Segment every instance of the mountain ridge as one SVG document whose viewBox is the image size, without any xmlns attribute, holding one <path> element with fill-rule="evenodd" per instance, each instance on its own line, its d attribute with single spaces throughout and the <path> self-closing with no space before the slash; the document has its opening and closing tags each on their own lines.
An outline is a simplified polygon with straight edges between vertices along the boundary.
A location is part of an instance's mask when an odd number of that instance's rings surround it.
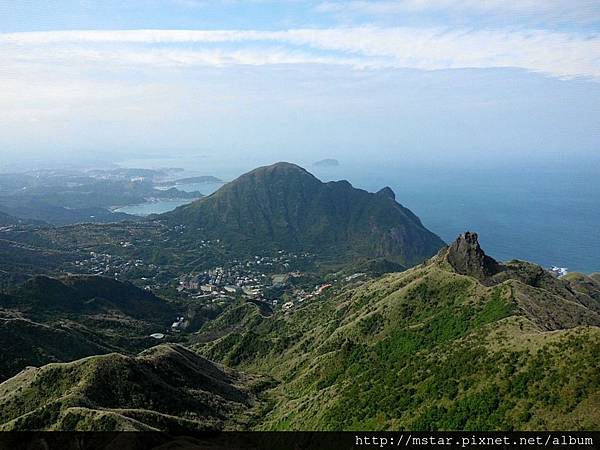
<svg viewBox="0 0 600 450">
<path fill-rule="evenodd" d="M 463 267 L 480 269 L 479 263 L 487 259 L 475 236 L 463 235 L 424 264 L 370 281 L 331 289 L 316 300 L 270 318 L 262 318 L 249 309 L 240 321 L 240 311 L 236 316 L 236 328 L 210 342 L 203 342 L 201 329 L 196 350 L 211 359 L 251 372 L 268 373 L 282 381 L 273 394 L 278 401 L 261 425 L 263 430 L 481 430 L 600 429 L 600 416 L 595 406 L 600 397 L 599 361 L 592 356 L 600 350 L 600 289 L 579 294 L 571 281 L 556 279 L 538 266 L 517 261 L 502 264 L 499 272 L 482 277 L 478 270 L 471 274 L 458 273 Z M 448 254 L 458 250 L 467 257 L 454 269 Z"/>
<path fill-rule="evenodd" d="M 115 353 L 99 356 L 91 356 L 74 362 L 50 364 L 40 368 L 29 368 L 0 385 L 0 396 L 3 406 L 0 416 L 0 430 L 146 431 L 170 430 L 174 432 L 224 429 L 228 422 L 235 426 L 234 415 L 240 415 L 249 409 L 256 400 L 253 390 L 260 389 L 261 381 L 232 370 L 223 368 L 177 345 L 161 345 L 145 351 L 135 357 L 125 356 Z M 36 400 L 22 401 L 25 397 Z"/>
<path fill-rule="evenodd" d="M 240 299 L 229 304 L 222 313 L 185 338 L 190 349 L 171 344 L 154 347 L 134 357 L 115 353 L 25 370 L 0 385 L 0 428 L 5 429 L 148 430 L 191 431 L 203 429 L 304 430 L 554 430 L 599 430 L 600 362 L 596 357 L 600 349 L 600 282 L 589 276 L 575 276 L 559 280 L 540 267 L 523 261 L 497 262 L 485 254 L 475 233 L 466 233 L 425 262 L 409 269 L 361 281 L 339 281 L 306 301 L 264 316 L 255 305 Z M 404 268 L 381 260 L 382 271 Z"/>
<path fill-rule="evenodd" d="M 395 201 L 393 193 L 388 189 L 377 195 L 354 187 L 346 180 L 323 183 L 305 169 L 292 163 L 281 162 L 271 165 L 257 168 L 228 183 L 211 195 L 157 218 L 173 225 L 185 225 L 190 233 L 196 233 L 203 238 L 219 238 L 227 242 L 238 251 L 256 252 L 282 249 L 312 252 L 331 259 L 376 258 L 384 257 L 407 266 L 416 264 L 435 254 L 444 243 L 440 238 L 425 228 L 416 215 Z"/>
<path fill-rule="evenodd" d="M 53 362 L 69 361 L 87 356 L 112 352 L 136 352 L 155 343 L 149 334 L 166 329 L 176 315 L 176 310 L 172 305 L 149 292 L 138 288 L 128 283 L 124 283 L 105 277 L 85 275 L 70 275 L 59 278 L 44 276 L 33 277 L 21 286 L 0 296 L 0 346 L 4 349 L 0 358 L 0 381 L 12 376 L 25 366 L 41 365 Z"/>
</svg>

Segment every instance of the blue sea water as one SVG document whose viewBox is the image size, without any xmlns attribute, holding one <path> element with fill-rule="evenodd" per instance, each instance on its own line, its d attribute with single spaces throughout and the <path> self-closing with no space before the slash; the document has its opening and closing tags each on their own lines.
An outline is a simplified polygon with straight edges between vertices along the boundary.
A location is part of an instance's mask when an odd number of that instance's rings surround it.
<svg viewBox="0 0 600 450">
<path fill-rule="evenodd" d="M 421 218 L 423 224 L 447 242 L 451 242 L 461 233 L 468 230 L 478 232 L 482 246 L 487 253 L 499 260 L 522 259 L 534 262 L 546 267 L 555 265 L 587 273 L 600 272 L 600 168 L 595 164 L 565 167 L 560 165 L 542 167 L 534 164 L 502 167 L 466 167 L 458 165 L 451 167 L 441 164 L 437 167 L 409 167 L 398 164 L 348 164 L 343 162 L 337 167 L 319 167 L 303 164 L 308 170 L 324 181 L 347 179 L 356 187 L 374 192 L 388 185 L 395 191 L 397 201 L 410 209 Z M 186 167 L 186 175 L 212 175 L 229 180 L 256 166 L 250 163 L 221 165 L 202 164 L 195 166 L 193 161 L 164 160 L 147 163 L 146 167 Z M 163 212 L 166 205 L 150 203 L 144 213 Z M 141 166 L 143 159 L 128 164 Z M 210 191 L 220 186 L 211 186 Z"/>
<path fill-rule="evenodd" d="M 168 212 L 180 206 L 191 202 L 193 200 L 187 199 L 166 199 L 160 200 L 133 205 L 129 205 L 116 209 L 115 212 L 123 213 L 140 216 L 147 216 L 151 214 L 159 214 Z"/>
<path fill-rule="evenodd" d="M 160 200 L 150 201 L 145 203 L 133 205 L 129 205 L 116 209 L 114 211 L 134 215 L 143 216 L 147 216 L 151 214 L 159 214 L 171 211 L 172 210 L 179 206 L 190 203 L 193 199 L 158 199 Z M 186 183 L 164 187 L 167 189 L 174 187 L 182 191 L 191 192 L 199 192 L 204 195 L 209 195 L 218 189 L 224 184 L 220 183 Z"/>
<path fill-rule="evenodd" d="M 404 169 L 400 167 L 363 167 L 357 168 L 346 167 L 347 178 L 356 186 L 373 192 L 387 185 L 395 191 L 397 201 L 410 209 L 420 217 L 425 226 L 436 233 L 447 242 L 451 242 L 461 233 L 468 230 L 478 232 L 482 246 L 487 253 L 500 260 L 521 259 L 531 261 L 546 267 L 555 265 L 586 273 L 600 272 L 600 170 L 596 167 L 513 167 Z M 332 170 L 317 169 L 313 171 L 320 179 L 335 179 L 345 169 L 341 166 Z"/>
</svg>

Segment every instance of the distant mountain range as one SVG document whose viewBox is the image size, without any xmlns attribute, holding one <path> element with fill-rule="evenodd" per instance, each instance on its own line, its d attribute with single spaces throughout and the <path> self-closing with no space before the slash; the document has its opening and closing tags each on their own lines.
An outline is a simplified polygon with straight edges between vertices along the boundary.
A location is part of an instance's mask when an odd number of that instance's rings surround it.
<svg viewBox="0 0 600 450">
<path fill-rule="evenodd" d="M 14 198 L 0 206 L 7 212 L 22 219 L 25 222 L 37 221 L 38 223 L 42 221 L 57 225 L 64 225 L 78 223 L 109 223 L 127 220 L 139 220 L 135 216 L 117 212 L 112 212 L 105 208 L 80 208 L 72 209 L 47 203 L 42 201 L 31 199 L 22 200 L 20 204 L 18 199 Z"/>
<path fill-rule="evenodd" d="M 29 174 L 0 174 L 0 212 L 25 220 L 37 220 L 60 226 L 81 223 L 108 223 L 129 220 L 139 220 L 135 216 L 113 211 L 115 208 L 143 203 L 149 199 L 197 199 L 203 195 L 198 192 L 187 192 L 176 189 L 156 189 L 157 181 L 167 176 L 167 172 L 161 172 L 138 169 L 119 169 L 108 171 L 101 170 L 71 173 L 67 171 L 33 173 Z M 5 220 L 0 215 L 0 224 Z"/>
<path fill-rule="evenodd" d="M 320 257 L 339 261 L 357 258 L 386 258 L 407 266 L 416 264 L 435 254 L 444 244 L 440 238 L 428 230 L 412 212 L 395 201 L 394 194 L 388 187 L 374 194 L 355 188 L 347 181 L 323 183 L 300 166 L 288 163 L 278 163 L 256 169 L 227 184 L 212 195 L 163 215 L 159 219 L 173 225 L 185 225 L 189 234 L 197 234 L 199 239 L 221 239 L 238 252 L 257 254 L 280 249 L 315 253 Z"/>
<path fill-rule="evenodd" d="M 198 176 L 194 177 L 179 178 L 173 181 L 165 181 L 158 183 L 154 184 L 160 186 L 160 185 L 167 186 L 187 184 L 216 184 L 223 183 L 222 179 L 212 176 Z"/>
</svg>

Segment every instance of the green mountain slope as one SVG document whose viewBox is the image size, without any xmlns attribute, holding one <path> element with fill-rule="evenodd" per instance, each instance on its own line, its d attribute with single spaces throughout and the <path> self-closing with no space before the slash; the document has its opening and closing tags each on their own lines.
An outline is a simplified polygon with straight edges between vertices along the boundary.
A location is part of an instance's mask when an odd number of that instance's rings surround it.
<svg viewBox="0 0 600 450">
<path fill-rule="evenodd" d="M 539 267 L 525 262 L 497 263 L 483 253 L 474 234 L 466 234 L 422 266 L 348 288 L 336 287 L 292 310 L 266 318 L 247 306 L 239 306 L 220 318 L 219 328 L 228 331 L 219 335 L 213 322 L 198 334 L 195 348 L 207 357 L 252 372 L 270 374 L 281 383 L 271 393 L 274 405 L 259 426 L 266 429 L 346 429 L 479 430 L 600 429 L 600 297 L 597 290 L 582 291 L 573 281 L 556 279 Z"/>
<path fill-rule="evenodd" d="M 22 286 L 6 295 L 3 301 L 3 306 L 14 307 L 33 315 L 43 317 L 60 313 L 86 313 L 93 314 L 110 311 L 142 319 L 163 320 L 170 320 L 174 313 L 171 306 L 151 293 L 138 288 L 130 283 L 118 281 L 107 277 L 84 275 L 70 275 L 60 278 L 53 278 L 45 276 L 37 276 L 30 279 Z"/>
<path fill-rule="evenodd" d="M 239 426 L 248 410 L 256 401 L 255 391 L 261 389 L 263 381 L 216 365 L 176 345 L 162 345 L 146 351 L 135 357 L 112 354 L 91 357 L 70 363 L 52 364 L 39 368 L 28 369 L 0 385 L 0 430 L 68 430 L 89 431 L 122 430 L 138 431 L 149 430 L 166 430 L 172 432 L 187 430 L 220 429 Z"/>
<path fill-rule="evenodd" d="M 60 279 L 38 276 L 29 280 L 22 286 L 6 294 L 0 294 L 0 344 L 2 351 L 0 358 L 0 382 L 27 366 L 37 366 L 51 362 L 69 361 L 86 356 L 117 351 L 124 352 L 137 352 L 156 343 L 148 334 L 165 330 L 177 314 L 171 304 L 130 284 L 103 277 L 71 275 Z"/>
<path fill-rule="evenodd" d="M 14 280 L 17 282 L 23 282 L 34 274 L 39 273 L 49 272 L 56 269 L 59 265 L 76 260 L 76 255 L 71 252 L 53 250 L 7 240 L 0 239 L 0 280 L 5 279 Z"/>
<path fill-rule="evenodd" d="M 393 192 L 388 188 L 376 194 L 353 188 L 347 181 L 323 183 L 302 168 L 288 163 L 279 163 L 256 169 L 225 185 L 214 194 L 161 216 L 160 219 L 174 225 L 185 225 L 188 233 L 197 234 L 199 239 L 221 239 L 238 253 L 255 253 L 283 249 L 302 252 L 315 252 L 320 258 L 349 259 L 357 257 L 377 258 L 384 257 L 405 265 L 414 265 L 435 254 L 444 243 L 438 237 L 426 229 L 415 215 L 395 201 Z"/>
<path fill-rule="evenodd" d="M 71 361 L 86 356 L 111 352 L 120 349 L 116 345 L 97 333 L 67 324 L 55 325 L 47 325 L 19 317 L 0 318 L 0 347 L 2 351 L 0 355 L 0 381 L 5 380 L 28 366 L 40 366 L 50 362 Z"/>
<path fill-rule="evenodd" d="M 334 430 L 600 430 L 600 283 L 596 277 L 574 274 L 558 279 L 538 266 L 522 261 L 498 262 L 484 254 L 474 233 L 467 233 L 424 263 L 409 270 L 366 281 L 335 282 L 331 288 L 286 310 L 278 309 L 267 315 L 253 303 L 235 302 L 189 337 L 191 351 L 175 345 L 158 346 L 135 357 L 112 354 L 24 370 L 0 385 L 0 428 L 5 429 L 147 430 L 158 429 L 176 432 L 203 429 Z M 48 311 L 75 311 L 86 316 L 86 309 L 75 298 L 65 303 L 62 292 L 79 292 L 82 298 L 104 298 L 89 305 L 99 315 L 118 304 L 120 296 L 103 293 L 103 281 L 79 279 L 56 284 L 56 280 L 35 281 L 47 297 L 32 295 L 36 291 L 29 286 L 31 305 L 39 306 L 45 297 Z M 25 335 L 38 324 L 22 324 L 17 311 L 12 319 Z M 80 345 L 98 345 L 91 334 L 80 334 Z M 98 334 L 108 337 L 106 328 L 100 328 Z M 110 294 L 129 287 L 110 288 Z M 212 364 L 211 359 L 236 370 Z M 52 329 L 44 334 L 46 340 L 52 338 Z"/>
</svg>

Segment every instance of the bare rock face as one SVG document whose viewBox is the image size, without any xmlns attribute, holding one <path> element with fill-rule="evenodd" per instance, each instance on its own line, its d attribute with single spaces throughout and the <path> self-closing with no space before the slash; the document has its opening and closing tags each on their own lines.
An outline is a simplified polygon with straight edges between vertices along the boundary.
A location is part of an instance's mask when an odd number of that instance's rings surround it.
<svg viewBox="0 0 600 450">
<path fill-rule="evenodd" d="M 474 277 L 482 280 L 492 276 L 500 271 L 500 265 L 492 258 L 486 255 L 479 245 L 477 233 L 467 232 L 459 236 L 457 240 L 448 248 L 447 259 L 457 273 Z"/>
</svg>

